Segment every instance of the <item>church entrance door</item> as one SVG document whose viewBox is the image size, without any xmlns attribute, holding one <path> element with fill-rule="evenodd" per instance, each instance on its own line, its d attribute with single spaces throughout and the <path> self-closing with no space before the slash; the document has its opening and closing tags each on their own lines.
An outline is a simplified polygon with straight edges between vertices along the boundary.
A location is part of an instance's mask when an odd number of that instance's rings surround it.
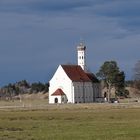
<svg viewBox="0 0 140 140">
<path fill-rule="evenodd" d="M 58 98 L 55 98 L 54 101 L 56 103 L 58 103 Z"/>
</svg>

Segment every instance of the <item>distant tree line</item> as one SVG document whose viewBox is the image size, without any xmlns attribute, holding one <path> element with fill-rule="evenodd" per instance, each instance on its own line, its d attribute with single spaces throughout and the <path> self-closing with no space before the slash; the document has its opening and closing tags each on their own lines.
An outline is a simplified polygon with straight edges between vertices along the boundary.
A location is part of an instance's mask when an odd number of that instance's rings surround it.
<svg viewBox="0 0 140 140">
<path fill-rule="evenodd" d="M 11 97 L 16 96 L 20 94 L 24 94 L 28 93 L 29 94 L 41 92 L 44 93 L 48 92 L 49 88 L 49 83 L 45 83 L 45 84 L 40 82 L 36 82 L 31 84 L 25 80 L 23 80 L 18 82 L 17 82 L 13 84 L 11 84 L 11 83 L 7 85 L 2 87 L 1 89 L 0 87 L 0 97 L 4 97 L 2 98 L 6 97 L 13 98 Z"/>
</svg>

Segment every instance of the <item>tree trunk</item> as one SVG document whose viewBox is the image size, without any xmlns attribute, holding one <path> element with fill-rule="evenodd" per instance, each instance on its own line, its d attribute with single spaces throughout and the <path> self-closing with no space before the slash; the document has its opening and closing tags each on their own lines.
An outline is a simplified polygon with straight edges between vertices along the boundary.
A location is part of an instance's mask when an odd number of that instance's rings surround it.
<svg viewBox="0 0 140 140">
<path fill-rule="evenodd" d="M 112 84 L 108 83 L 108 102 L 110 103 L 111 91 L 111 85 Z"/>
</svg>

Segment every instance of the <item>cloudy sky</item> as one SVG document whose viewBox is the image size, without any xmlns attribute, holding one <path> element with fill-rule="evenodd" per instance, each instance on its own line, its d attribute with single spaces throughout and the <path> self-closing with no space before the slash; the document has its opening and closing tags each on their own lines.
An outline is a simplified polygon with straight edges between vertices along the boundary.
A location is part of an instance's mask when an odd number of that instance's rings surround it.
<svg viewBox="0 0 140 140">
<path fill-rule="evenodd" d="M 76 51 L 76 47 L 82 39 L 87 46 L 87 64 L 90 71 L 96 73 L 104 62 L 108 60 L 114 60 L 118 62 L 120 69 L 125 71 L 127 80 L 132 78 L 134 64 L 140 59 L 140 0 L 0 0 L 0 86 L 10 83 L 25 79 L 31 82 L 48 82 L 54 73 L 59 64 L 66 64 L 70 63 L 75 64 L 77 63 Z"/>
</svg>

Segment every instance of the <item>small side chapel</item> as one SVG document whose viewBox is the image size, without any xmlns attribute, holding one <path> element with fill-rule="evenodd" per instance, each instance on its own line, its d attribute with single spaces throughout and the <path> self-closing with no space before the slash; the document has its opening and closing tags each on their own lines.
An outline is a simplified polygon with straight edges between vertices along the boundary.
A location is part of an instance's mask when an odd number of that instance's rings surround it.
<svg viewBox="0 0 140 140">
<path fill-rule="evenodd" d="M 50 81 L 49 94 L 49 102 L 50 104 L 59 103 L 89 103 L 96 102 L 96 101 L 100 96 L 101 98 L 101 92 L 100 85 L 99 81 L 93 73 L 88 73 L 86 70 L 86 46 L 82 43 L 80 43 L 77 47 L 77 53 L 78 61 L 78 65 L 59 65 L 54 75 Z"/>
</svg>

